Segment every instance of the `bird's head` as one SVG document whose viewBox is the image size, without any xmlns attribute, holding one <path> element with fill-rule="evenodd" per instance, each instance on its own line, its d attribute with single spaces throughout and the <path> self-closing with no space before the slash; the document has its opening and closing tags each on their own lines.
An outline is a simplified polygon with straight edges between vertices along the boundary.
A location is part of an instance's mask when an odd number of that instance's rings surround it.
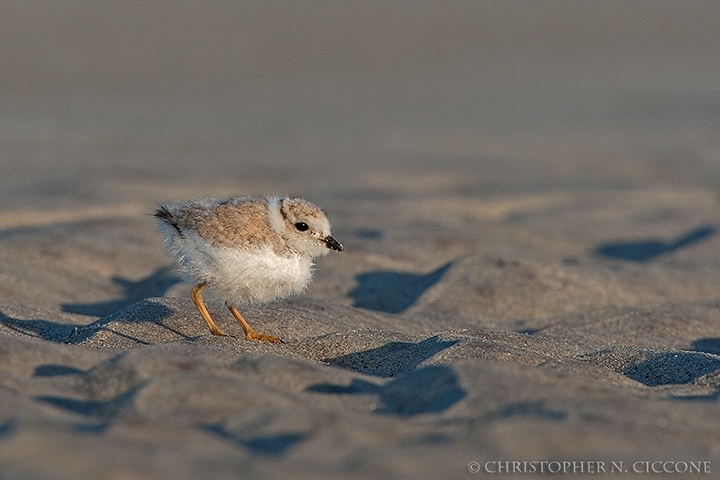
<svg viewBox="0 0 720 480">
<path fill-rule="evenodd" d="M 301 254 L 315 257 L 327 254 L 330 250 L 343 251 L 343 246 L 331 236 L 329 223 L 325 214 L 319 207 L 301 198 L 283 198 L 280 203 L 280 210 L 284 226 L 284 239 L 289 247 Z"/>
</svg>

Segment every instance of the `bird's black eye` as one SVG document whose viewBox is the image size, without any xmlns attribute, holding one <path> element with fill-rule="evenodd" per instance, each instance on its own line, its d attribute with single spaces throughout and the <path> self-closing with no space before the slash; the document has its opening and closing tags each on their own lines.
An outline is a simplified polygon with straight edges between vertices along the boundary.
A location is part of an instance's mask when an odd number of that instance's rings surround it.
<svg viewBox="0 0 720 480">
<path fill-rule="evenodd" d="M 294 224 L 294 225 L 297 230 L 303 232 L 308 230 L 309 228 L 308 224 L 307 224 L 303 222 L 298 222 Z"/>
</svg>

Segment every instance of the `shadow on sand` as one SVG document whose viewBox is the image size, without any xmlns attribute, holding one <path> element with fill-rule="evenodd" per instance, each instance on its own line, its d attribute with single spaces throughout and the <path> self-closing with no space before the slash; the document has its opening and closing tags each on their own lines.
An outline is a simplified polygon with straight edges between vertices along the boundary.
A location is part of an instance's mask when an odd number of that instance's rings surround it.
<svg viewBox="0 0 720 480">
<path fill-rule="evenodd" d="M 424 361 L 455 344 L 457 340 L 441 340 L 437 335 L 416 343 L 408 342 L 390 342 L 380 347 L 330 358 L 323 360 L 326 364 L 355 371 L 363 374 L 381 377 L 391 377 L 406 372 L 414 370 Z"/>
<path fill-rule="evenodd" d="M 357 286 L 348 294 L 354 301 L 353 306 L 373 310 L 391 313 L 400 313 L 408 308 L 428 289 L 438 282 L 454 263 L 448 262 L 430 273 L 423 275 L 391 271 L 374 271 L 356 275 Z"/>
<path fill-rule="evenodd" d="M 659 352 L 649 358 L 629 365 L 622 373 L 628 377 L 649 386 L 655 386 L 673 384 L 689 384 L 703 376 L 720 370 L 720 357 L 702 352 L 684 351 L 670 351 L 668 352 Z"/>
<path fill-rule="evenodd" d="M 171 267 L 163 267 L 137 282 L 115 277 L 112 281 L 123 288 L 123 297 L 116 300 L 87 304 L 64 304 L 61 309 L 65 312 L 90 316 L 103 317 L 96 321 L 86 325 L 69 324 L 40 319 L 23 320 L 10 317 L 0 311 L 0 324 L 13 331 L 29 336 L 59 343 L 76 344 L 84 341 L 101 330 L 108 330 L 107 325 L 123 315 L 123 309 L 132 306 L 136 310 L 142 310 L 143 316 L 134 315 L 128 316 L 126 322 L 154 322 L 186 338 L 186 336 L 168 326 L 162 324 L 162 320 L 172 315 L 173 311 L 161 304 L 146 298 L 163 296 L 168 289 L 181 280 L 172 273 Z M 127 337 L 132 340 L 142 344 L 147 343 L 138 339 Z M 128 336 L 120 332 L 114 331 L 118 336 Z"/>
<path fill-rule="evenodd" d="M 207 425 L 203 427 L 205 431 L 221 439 L 251 451 L 253 454 L 268 456 L 280 456 L 284 454 L 292 447 L 306 438 L 308 434 L 297 432 L 249 436 L 235 432 L 225 427 L 224 423 L 216 423 L 218 424 Z"/>
<path fill-rule="evenodd" d="M 403 416 L 410 416 L 427 413 L 439 413 L 445 411 L 466 396 L 466 392 L 459 384 L 458 378 L 451 366 L 443 365 L 433 365 L 404 373 L 382 385 L 361 379 L 353 379 L 349 385 L 318 384 L 309 386 L 306 391 L 328 394 L 370 394 L 378 396 L 379 405 L 375 412 L 380 413 L 385 413 Z"/>
<path fill-rule="evenodd" d="M 651 239 L 628 242 L 612 242 L 599 245 L 595 250 L 595 254 L 604 257 L 636 262 L 647 262 L 659 256 L 671 253 L 679 249 L 687 247 L 707 239 L 717 233 L 717 228 L 714 226 L 702 226 L 687 233 L 674 241 L 667 241 L 656 239 Z"/>
<path fill-rule="evenodd" d="M 180 278 L 174 274 L 170 267 L 166 266 L 158 269 L 148 276 L 137 281 L 133 281 L 118 277 L 112 279 L 113 283 L 121 287 L 123 291 L 123 297 L 115 300 L 103 302 L 85 304 L 81 303 L 63 304 L 61 310 L 70 313 L 100 317 L 107 316 L 143 299 L 155 297 L 161 297 L 174 285 L 180 282 Z"/>
<path fill-rule="evenodd" d="M 443 350 L 455 344 L 455 340 L 443 341 L 435 336 L 416 343 L 406 342 L 391 342 L 380 347 L 324 360 L 327 364 L 379 377 L 394 377 L 383 385 L 362 379 L 353 379 L 349 385 L 338 385 L 325 383 L 308 386 L 307 391 L 334 395 L 361 394 L 377 395 L 379 403 L 376 412 L 393 414 L 401 416 L 410 416 L 425 413 L 436 413 L 446 410 L 466 396 L 466 391 L 460 386 L 458 378 L 451 366 L 443 365 L 434 365 L 417 368 L 421 363 Z"/>
<path fill-rule="evenodd" d="M 73 425 L 76 430 L 88 433 L 92 433 L 101 434 L 116 422 L 117 419 L 128 406 L 132 404 L 134 396 L 143 388 L 144 384 L 140 384 L 108 400 L 103 401 L 79 399 L 57 396 L 36 396 L 35 400 L 78 415 L 85 418 L 87 422 L 77 422 Z"/>
<path fill-rule="evenodd" d="M 86 325 L 77 325 L 38 319 L 23 320 L 10 317 L 0 312 L 0 325 L 18 333 L 32 337 L 59 343 L 70 344 L 78 344 L 83 342 L 103 330 L 110 331 L 117 335 L 125 337 L 139 344 L 148 344 L 143 340 L 131 337 L 124 333 L 111 329 L 107 326 L 121 318 L 127 323 L 141 323 L 145 322 L 154 323 L 184 338 L 192 338 L 163 323 L 162 320 L 171 316 L 174 312 L 167 307 L 152 300 L 143 300 L 132 305 L 133 310 L 142 311 L 142 315 L 124 315 L 125 309 Z"/>
</svg>

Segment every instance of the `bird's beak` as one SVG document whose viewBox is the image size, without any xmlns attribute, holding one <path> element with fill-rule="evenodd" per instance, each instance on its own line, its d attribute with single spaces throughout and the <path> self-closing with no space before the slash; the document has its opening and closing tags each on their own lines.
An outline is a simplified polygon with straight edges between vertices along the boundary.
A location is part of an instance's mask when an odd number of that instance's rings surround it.
<svg viewBox="0 0 720 480">
<path fill-rule="evenodd" d="M 335 240 L 332 236 L 328 235 L 329 236 L 325 237 L 323 241 L 324 241 L 326 245 L 329 249 L 339 251 L 337 252 L 343 251 L 343 247 L 339 242 Z"/>
</svg>

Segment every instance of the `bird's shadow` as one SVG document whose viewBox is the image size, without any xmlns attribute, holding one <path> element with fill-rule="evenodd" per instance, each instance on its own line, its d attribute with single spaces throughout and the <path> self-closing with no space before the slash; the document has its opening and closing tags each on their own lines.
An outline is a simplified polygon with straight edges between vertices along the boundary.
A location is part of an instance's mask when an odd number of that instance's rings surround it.
<svg viewBox="0 0 720 480">
<path fill-rule="evenodd" d="M 17 319 L 0 312 L 0 325 L 20 334 L 57 343 L 70 344 L 79 344 L 94 336 L 100 331 L 110 331 L 116 335 L 122 336 L 140 344 L 148 344 L 141 339 L 132 337 L 125 333 L 112 329 L 107 326 L 121 318 L 114 315 L 102 318 L 86 325 L 79 325 L 52 321 L 41 319 Z M 143 310 L 144 314 L 142 318 L 135 318 L 121 319 L 127 323 L 136 322 L 134 323 L 151 322 L 169 330 L 176 334 L 185 338 L 192 338 L 163 323 L 162 320 L 171 316 L 174 312 L 167 307 L 153 300 L 144 300 L 145 304 Z"/>
<path fill-rule="evenodd" d="M 709 238 L 717 233 L 717 227 L 708 225 L 697 228 L 685 234 L 674 240 L 667 241 L 658 239 L 650 239 L 634 241 L 609 242 L 599 245 L 594 251 L 596 255 L 603 257 L 635 262 L 641 263 L 650 261 L 655 258 L 695 244 Z"/>
<path fill-rule="evenodd" d="M 171 267 L 166 266 L 157 269 L 145 278 L 135 281 L 119 277 L 112 277 L 112 282 L 121 287 L 123 291 L 122 298 L 103 302 L 91 303 L 70 303 L 61 305 L 62 311 L 89 316 L 104 317 L 145 298 L 162 297 L 171 287 L 180 282 L 180 278 L 174 274 Z"/>
<path fill-rule="evenodd" d="M 65 312 L 102 318 L 86 325 L 71 324 L 40 319 L 17 319 L 0 312 L 0 325 L 18 333 L 59 343 L 76 344 L 83 342 L 100 331 L 109 329 L 108 324 L 117 320 L 114 314 L 131 305 L 145 301 L 143 319 L 131 318 L 124 320 L 128 322 L 154 322 L 187 339 L 189 337 L 162 323 L 162 320 L 172 315 L 172 310 L 157 302 L 145 299 L 164 296 L 168 289 L 180 281 L 169 266 L 165 266 L 157 269 L 145 278 L 136 281 L 115 277 L 112 281 L 123 288 L 123 297 L 115 300 L 95 303 L 82 303 L 62 304 L 61 309 Z M 123 336 L 142 344 L 146 342 L 117 331 L 112 332 L 118 335 Z"/>
<path fill-rule="evenodd" d="M 424 292 L 438 282 L 454 263 L 448 262 L 435 270 L 424 275 L 402 272 L 380 270 L 358 274 L 355 278 L 358 285 L 348 294 L 354 301 L 353 306 L 373 310 L 391 313 L 401 313 L 411 306 Z"/>
<path fill-rule="evenodd" d="M 40 319 L 26 319 L 28 320 L 13 318 L 0 311 L 0 325 L 14 332 L 24 335 L 49 341 L 60 343 L 65 343 L 74 330 L 79 327 L 77 325 Z"/>
</svg>

